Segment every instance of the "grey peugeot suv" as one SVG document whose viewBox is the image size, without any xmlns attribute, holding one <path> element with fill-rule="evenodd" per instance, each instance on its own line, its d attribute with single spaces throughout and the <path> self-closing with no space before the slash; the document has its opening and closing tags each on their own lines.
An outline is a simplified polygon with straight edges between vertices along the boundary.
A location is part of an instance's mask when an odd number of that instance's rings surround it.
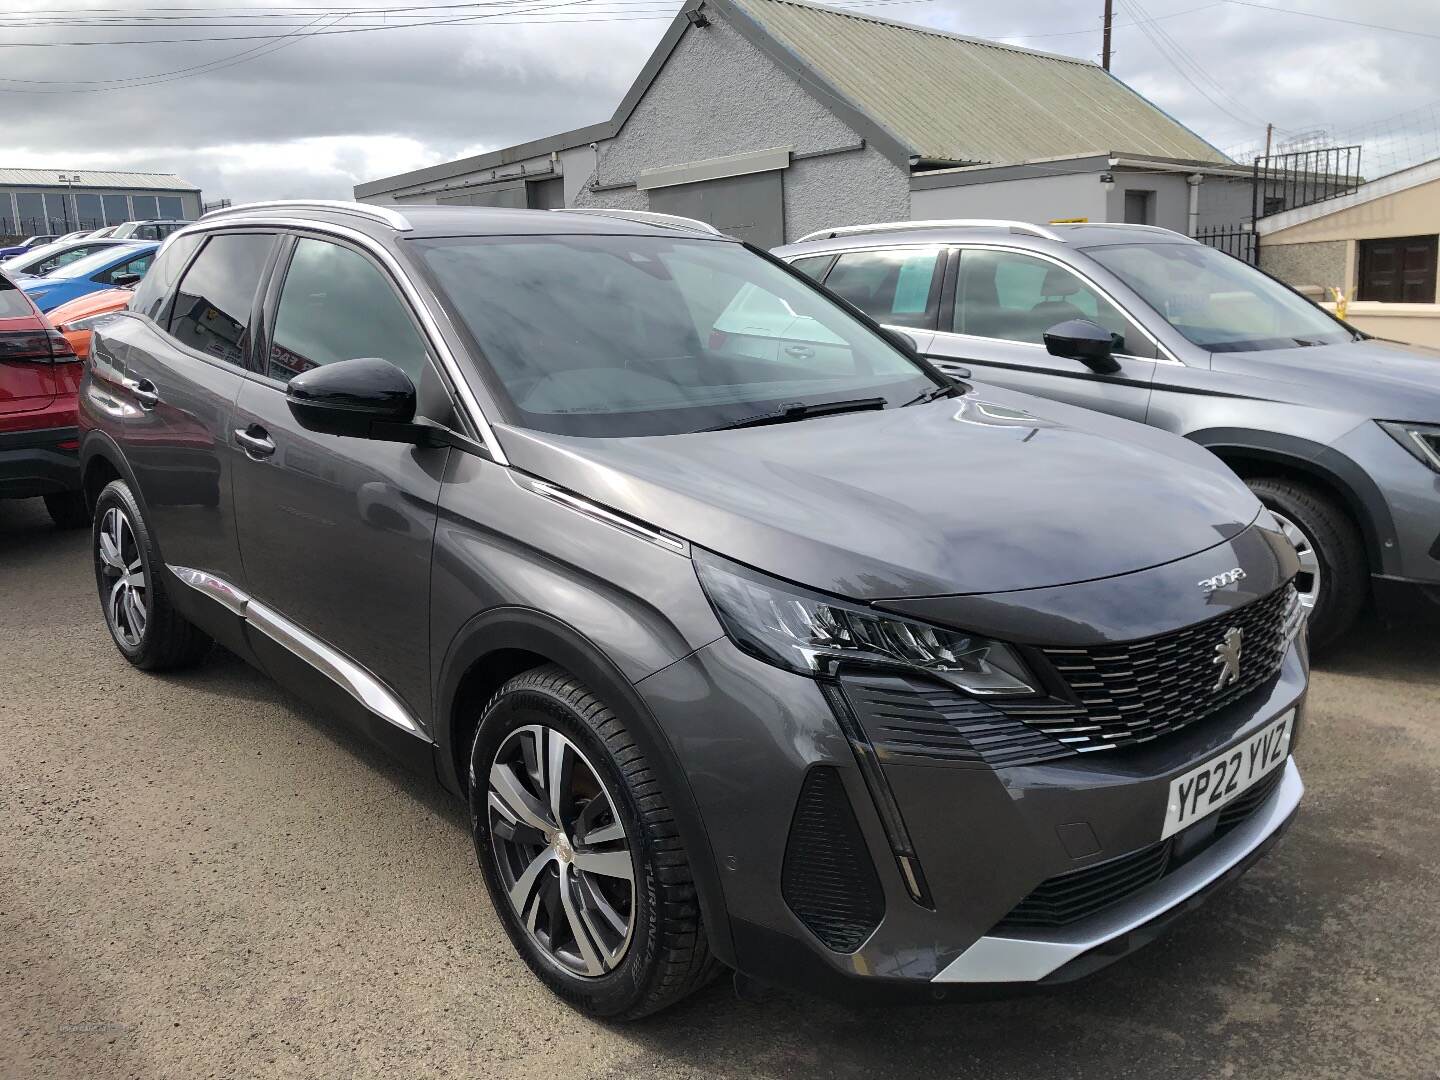
<svg viewBox="0 0 1440 1080">
<path fill-rule="evenodd" d="M 562 998 L 597 1015 L 634 1018 L 670 1004 L 727 965 L 750 979 L 840 993 L 948 994 L 1078 978 L 1138 946 L 1263 855 L 1290 821 L 1303 791 L 1291 753 L 1303 715 L 1309 668 L 1295 550 L 1250 490 L 1192 442 L 1093 412 L 949 380 L 799 272 L 692 221 L 641 214 L 282 202 L 220 210 L 171 237 L 129 308 L 99 326 L 81 394 L 83 482 L 94 509 L 94 570 L 106 624 L 121 654 L 146 671 L 194 663 L 217 641 L 468 801 L 478 861 L 500 919 L 525 963 Z M 759 357 L 755 329 L 732 314 L 757 296 L 795 323 Z"/>
<path fill-rule="evenodd" d="M 1278 520 L 1300 553 L 1299 591 L 1310 612 L 1310 640 L 1317 649 L 1334 641 L 1352 624 L 1373 592 L 1402 601 L 1418 593 L 1440 602 L 1440 357 L 1426 350 L 1371 339 L 1250 265 L 1171 231 L 1149 226 L 1110 224 L 1051 224 L 975 220 L 891 223 L 820 231 L 775 252 L 878 320 L 904 329 L 942 371 L 961 364 L 979 380 L 1147 423 L 1205 445 L 1241 475 Z"/>
</svg>

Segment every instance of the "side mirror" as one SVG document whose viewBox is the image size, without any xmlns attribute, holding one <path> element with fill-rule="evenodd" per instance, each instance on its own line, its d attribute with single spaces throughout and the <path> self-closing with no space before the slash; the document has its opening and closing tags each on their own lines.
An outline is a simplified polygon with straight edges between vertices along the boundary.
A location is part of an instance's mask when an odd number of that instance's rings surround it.
<svg viewBox="0 0 1440 1080">
<path fill-rule="evenodd" d="M 310 431 L 341 436 L 413 443 L 422 441 L 419 432 L 424 430 L 413 423 L 416 407 L 416 390 L 409 376 L 395 365 L 379 358 L 368 357 L 348 360 L 311 369 L 293 378 L 287 387 L 287 406 L 300 425 Z"/>
<path fill-rule="evenodd" d="M 114 287 L 121 288 L 132 288 L 142 280 L 142 275 L 134 273 L 123 273 L 112 276 L 111 283 Z"/>
<path fill-rule="evenodd" d="M 1097 373 L 1106 374 L 1118 371 L 1120 366 L 1113 356 L 1115 341 L 1111 331 L 1090 320 L 1076 319 L 1057 324 L 1045 332 L 1043 337 L 1047 351 L 1053 355 L 1079 361 Z"/>
</svg>

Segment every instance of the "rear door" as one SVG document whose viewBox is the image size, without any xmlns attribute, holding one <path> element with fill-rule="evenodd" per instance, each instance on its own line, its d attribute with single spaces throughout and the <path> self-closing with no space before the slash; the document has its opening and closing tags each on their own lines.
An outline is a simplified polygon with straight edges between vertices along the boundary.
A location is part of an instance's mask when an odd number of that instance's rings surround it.
<svg viewBox="0 0 1440 1080">
<path fill-rule="evenodd" d="M 431 556 L 446 449 L 317 434 L 301 427 L 287 407 L 286 386 L 293 376 L 313 368 L 359 357 L 380 357 L 405 370 L 419 390 L 419 414 L 446 425 L 453 422 L 451 400 L 414 315 L 386 271 L 366 251 L 327 237 L 300 235 L 291 244 L 288 263 L 270 291 L 271 330 L 238 399 L 230 442 L 247 447 L 235 473 L 236 514 L 251 606 L 251 643 L 273 675 L 297 692 L 350 717 L 380 743 L 417 763 L 425 761 L 430 692 L 429 604 Z"/>
<path fill-rule="evenodd" d="M 957 251 L 958 261 L 947 277 L 937 333 L 926 352 L 942 370 L 960 367 L 970 370 L 976 380 L 1046 397 L 1141 422 L 1146 421 L 1158 352 L 1152 340 L 1092 283 L 1051 257 L 1013 249 L 968 246 Z M 1118 335 L 1115 357 L 1120 370 L 1100 375 L 1078 360 L 1050 355 L 1043 342 L 1044 333 L 1054 325 L 1075 319 L 1095 321 Z"/>
<path fill-rule="evenodd" d="M 234 402 L 242 384 L 259 315 L 258 291 L 273 260 L 278 236 L 264 230 L 216 233 L 182 238 L 165 252 L 159 272 L 179 282 L 172 292 L 161 290 L 162 282 L 136 295 L 133 306 L 139 317 L 124 317 L 105 330 L 105 346 L 118 370 L 127 416 L 123 428 L 123 453 L 133 472 L 148 523 L 169 567 L 200 572 L 243 590 L 244 578 L 234 520 L 231 475 L 242 456 L 232 440 Z M 215 626 L 216 611 L 201 603 L 188 613 L 232 648 L 238 628 L 226 620 Z M 183 605 L 192 598 L 182 593 L 178 601 Z"/>
</svg>

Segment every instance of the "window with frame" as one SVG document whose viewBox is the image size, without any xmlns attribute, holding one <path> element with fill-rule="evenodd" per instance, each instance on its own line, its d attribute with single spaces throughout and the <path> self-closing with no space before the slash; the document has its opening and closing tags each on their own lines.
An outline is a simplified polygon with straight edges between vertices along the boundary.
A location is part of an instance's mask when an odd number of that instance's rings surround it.
<svg viewBox="0 0 1440 1080">
<path fill-rule="evenodd" d="M 406 307 L 383 272 L 369 259 L 353 249 L 331 242 L 303 237 L 297 241 L 283 284 L 265 370 L 266 375 L 284 382 L 303 371 L 340 361 L 363 357 L 378 357 L 398 366 L 418 383 L 429 358 L 427 348 Z"/>
<path fill-rule="evenodd" d="M 826 287 L 863 311 L 877 322 L 933 330 L 938 298 L 938 280 L 943 266 L 941 247 L 859 251 L 841 254 L 825 280 Z"/>
<path fill-rule="evenodd" d="M 1357 294 L 1358 300 L 1397 303 L 1436 303 L 1437 235 L 1420 235 L 1415 236 L 1366 239 L 1359 241 L 1359 268 Z"/>
<path fill-rule="evenodd" d="M 195 350 L 242 367 L 250 345 L 250 325 L 256 292 L 274 243 L 274 235 L 259 233 L 230 233 L 211 236 L 181 280 L 170 319 L 169 332 L 181 343 Z"/>
<path fill-rule="evenodd" d="M 1057 324 L 1078 319 L 1093 321 L 1109 330 L 1116 338 L 1115 351 L 1143 357 L 1155 355 L 1146 338 L 1111 304 L 1075 274 L 1052 262 L 1022 253 L 983 249 L 965 249 L 961 256 L 953 317 L 954 333 L 1043 345 L 1045 332 Z"/>
<path fill-rule="evenodd" d="M 111 285 L 119 285 L 122 278 L 131 275 L 136 275 L 143 279 L 155 257 L 155 252 L 151 251 L 135 257 L 101 272 L 95 275 L 92 280 Z"/>
<path fill-rule="evenodd" d="M 790 262 L 792 266 L 814 280 L 822 280 L 826 271 L 834 260 L 834 255 L 828 255 L 809 256 L 795 259 Z"/>
</svg>

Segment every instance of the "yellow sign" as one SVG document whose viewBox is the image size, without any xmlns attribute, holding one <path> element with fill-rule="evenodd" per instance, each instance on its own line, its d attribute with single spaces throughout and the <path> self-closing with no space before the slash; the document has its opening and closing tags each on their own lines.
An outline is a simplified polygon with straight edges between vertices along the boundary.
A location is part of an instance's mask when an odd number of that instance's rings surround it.
<svg viewBox="0 0 1440 1080">
<path fill-rule="evenodd" d="M 1088 223 L 1088 217 L 1074 217 L 1072 218 L 1064 218 L 1050 219 L 1050 224 L 1069 223 Z"/>
</svg>

